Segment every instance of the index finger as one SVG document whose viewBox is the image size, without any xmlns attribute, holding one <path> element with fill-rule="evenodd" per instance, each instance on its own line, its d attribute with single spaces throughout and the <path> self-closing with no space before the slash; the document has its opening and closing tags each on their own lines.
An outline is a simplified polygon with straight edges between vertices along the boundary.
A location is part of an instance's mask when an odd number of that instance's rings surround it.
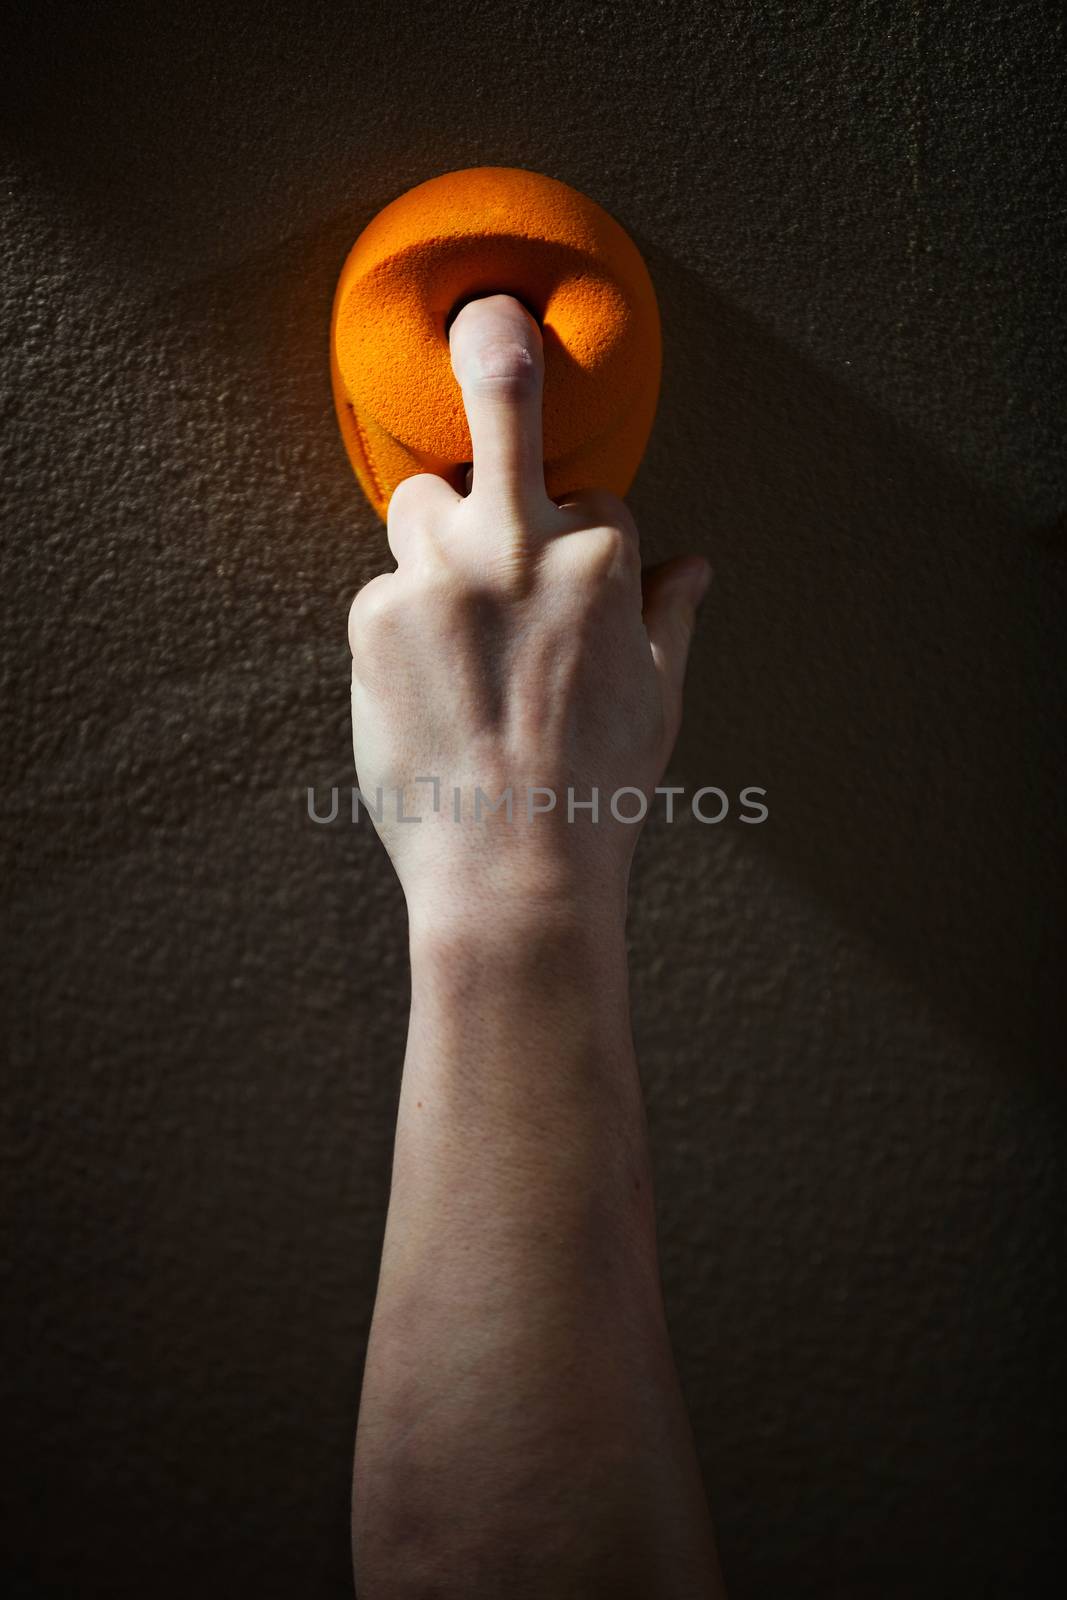
<svg viewBox="0 0 1067 1600">
<path fill-rule="evenodd" d="M 544 369 L 543 348 L 539 326 L 518 300 L 501 293 L 469 302 L 458 312 L 450 331 L 452 368 L 461 389 L 472 441 L 473 475 L 470 498 L 503 506 L 522 515 L 542 508 L 549 503 L 544 482 L 542 417 Z"/>
</svg>

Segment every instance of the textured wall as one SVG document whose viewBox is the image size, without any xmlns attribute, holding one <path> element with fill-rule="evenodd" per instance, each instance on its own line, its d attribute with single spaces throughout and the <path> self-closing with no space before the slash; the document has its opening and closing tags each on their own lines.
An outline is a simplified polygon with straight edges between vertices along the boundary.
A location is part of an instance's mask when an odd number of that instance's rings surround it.
<svg viewBox="0 0 1067 1600">
<path fill-rule="evenodd" d="M 654 1139 L 668 1304 L 734 1598 L 1044 1596 L 1060 1534 L 1065 1394 L 1063 1067 L 1058 1054 L 1064 480 L 1056 383 L 1063 257 L 1053 231 L 1059 96 L 1055 7 L 1019 4 L 495 4 L 210 6 L 25 6 L 4 63 L 3 387 L 5 883 L 4 1013 L 15 1071 L 8 1169 L 16 1168 L 2 1415 L 15 1437 L 5 1571 L 24 1595 L 324 1597 L 349 1594 L 347 1509 L 351 1441 L 384 1212 L 407 986 L 403 904 L 371 832 L 308 822 L 305 787 L 350 782 L 345 614 L 350 595 L 388 556 L 351 476 L 330 409 L 326 336 L 331 293 L 347 246 L 380 205 L 429 174 L 479 162 L 524 165 L 567 179 L 615 212 L 644 249 L 661 298 L 667 344 L 663 409 L 633 500 L 650 555 L 704 548 L 719 573 L 695 651 L 677 782 L 767 785 L 773 815 L 764 828 L 655 826 L 640 850 L 632 919 L 635 1019 Z"/>
</svg>

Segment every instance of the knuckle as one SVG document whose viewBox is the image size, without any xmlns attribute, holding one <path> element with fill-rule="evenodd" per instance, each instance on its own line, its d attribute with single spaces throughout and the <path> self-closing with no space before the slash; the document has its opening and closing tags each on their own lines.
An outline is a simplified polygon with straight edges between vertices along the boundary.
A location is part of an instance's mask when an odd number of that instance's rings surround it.
<svg viewBox="0 0 1067 1600">
<path fill-rule="evenodd" d="M 623 500 L 608 490 L 597 490 L 594 497 L 594 503 L 598 514 L 603 520 L 611 522 L 627 532 L 636 532 L 635 524 L 628 508 Z"/>
<path fill-rule="evenodd" d="M 414 474 L 401 480 L 394 489 L 389 502 L 387 514 L 388 523 L 391 528 L 398 522 L 411 521 L 428 510 L 434 481 L 432 474 Z"/>
<path fill-rule="evenodd" d="M 637 530 L 632 514 L 624 501 L 609 490 L 595 488 L 583 492 L 574 498 L 570 508 L 588 525 L 606 525 L 615 526 L 636 540 Z"/>
<path fill-rule="evenodd" d="M 605 581 L 618 577 L 631 575 L 635 564 L 632 542 L 625 532 L 616 525 L 604 524 L 591 529 L 579 536 L 581 562 L 586 573 L 595 579 Z"/>
<path fill-rule="evenodd" d="M 525 598 L 533 589 L 536 579 L 535 563 L 524 539 L 503 536 L 486 555 L 480 575 L 481 585 L 478 592 L 492 593 L 503 599 L 516 601 Z"/>
<path fill-rule="evenodd" d="M 385 638 L 395 633 L 400 617 L 399 599 L 395 584 L 390 581 L 392 574 L 386 574 L 372 580 L 357 594 L 351 605 L 349 616 L 349 643 L 355 657 L 368 647 L 377 647 Z"/>
</svg>

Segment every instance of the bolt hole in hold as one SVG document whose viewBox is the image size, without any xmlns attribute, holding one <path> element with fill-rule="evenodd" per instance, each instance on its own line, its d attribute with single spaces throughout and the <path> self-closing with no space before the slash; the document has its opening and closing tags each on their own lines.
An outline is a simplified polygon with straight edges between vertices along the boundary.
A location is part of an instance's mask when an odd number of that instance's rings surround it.
<svg viewBox="0 0 1067 1600">
<path fill-rule="evenodd" d="M 500 294 L 507 295 L 517 300 L 527 311 L 543 332 L 543 320 L 541 315 L 525 296 L 517 293 L 511 289 L 503 287 L 499 288 L 486 289 L 464 294 L 455 303 L 444 319 L 444 338 L 448 342 L 452 325 L 462 308 L 473 301 Z"/>
</svg>

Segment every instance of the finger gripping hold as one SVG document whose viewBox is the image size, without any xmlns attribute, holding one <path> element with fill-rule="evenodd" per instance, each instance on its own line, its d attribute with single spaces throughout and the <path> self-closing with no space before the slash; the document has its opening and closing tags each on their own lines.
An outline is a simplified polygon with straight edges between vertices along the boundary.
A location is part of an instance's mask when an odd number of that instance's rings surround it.
<svg viewBox="0 0 1067 1600">
<path fill-rule="evenodd" d="M 642 257 L 624 230 L 594 202 L 556 180 L 517 168 L 473 168 L 431 179 L 393 201 L 364 229 L 344 265 L 335 296 L 331 334 L 331 377 L 341 433 L 359 481 L 383 521 L 395 485 L 416 472 L 434 472 L 456 483 L 473 454 L 466 416 L 450 358 L 449 327 L 468 300 L 505 292 L 519 299 L 542 329 L 544 354 L 544 449 L 546 490 L 553 496 L 597 484 L 621 496 L 631 484 L 647 442 L 658 398 L 661 356 L 660 325 L 654 290 Z M 498 373 L 486 377 L 490 383 L 514 381 Z"/>
</svg>

